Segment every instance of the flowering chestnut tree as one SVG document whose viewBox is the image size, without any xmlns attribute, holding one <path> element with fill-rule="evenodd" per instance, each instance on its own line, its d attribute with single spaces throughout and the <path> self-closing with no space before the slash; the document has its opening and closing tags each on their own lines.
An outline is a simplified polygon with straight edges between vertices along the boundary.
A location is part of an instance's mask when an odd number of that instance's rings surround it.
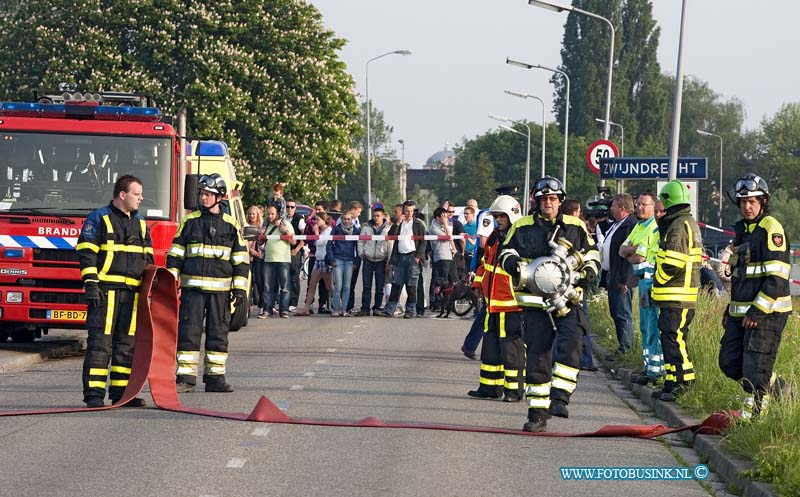
<svg viewBox="0 0 800 497">
<path fill-rule="evenodd" d="M 84 91 L 117 90 L 150 94 L 164 113 L 175 114 L 183 101 L 187 104 L 189 136 L 227 141 L 243 184 L 248 202 L 265 201 L 275 180 L 285 182 L 287 195 L 313 200 L 331 193 L 336 178 L 355 169 L 359 152 L 353 148 L 353 136 L 361 131 L 353 81 L 336 52 L 345 42 L 323 26 L 319 10 L 302 0 L 223 0 L 207 1 L 171 0 L 25 0 L 0 2 L 0 23 L 5 29 L 0 41 L 0 101 L 29 100 L 33 89 L 53 90 L 64 82 Z"/>
</svg>

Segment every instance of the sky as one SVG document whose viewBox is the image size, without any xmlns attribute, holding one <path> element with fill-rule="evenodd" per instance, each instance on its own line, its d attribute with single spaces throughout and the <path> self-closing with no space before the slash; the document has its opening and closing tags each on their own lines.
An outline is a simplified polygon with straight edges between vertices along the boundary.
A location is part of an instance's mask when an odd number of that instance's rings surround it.
<svg viewBox="0 0 800 497">
<path fill-rule="evenodd" d="M 354 79 L 361 99 L 365 93 L 366 60 L 394 50 L 412 50 L 411 56 L 391 55 L 369 63 L 369 94 L 374 106 L 383 111 L 386 122 L 393 127 L 392 145 L 401 156 L 400 138 L 405 141 L 405 160 L 413 167 L 421 167 L 433 153 L 494 129 L 498 123 L 486 117 L 490 114 L 541 122 L 543 108 L 538 101 L 505 95 L 504 89 L 540 96 L 546 104 L 545 121 L 552 122 L 553 90 L 549 72 L 540 69 L 528 70 L 505 64 L 506 57 L 557 69 L 561 62 L 560 52 L 566 15 L 529 5 L 525 0 L 309 0 L 323 13 L 323 24 L 348 42 L 339 54 Z M 800 40 L 796 19 L 800 19 L 800 2 L 789 0 L 688 0 L 684 52 L 684 73 L 705 80 L 725 99 L 735 97 L 742 101 L 746 110 L 745 129 L 757 129 L 762 119 L 772 117 L 784 103 L 800 101 L 800 67 L 794 54 Z M 658 57 L 662 71 L 672 74 L 676 71 L 682 0 L 653 0 L 653 14 L 661 31 Z M 607 65 L 606 58 L 597 64 Z"/>
</svg>

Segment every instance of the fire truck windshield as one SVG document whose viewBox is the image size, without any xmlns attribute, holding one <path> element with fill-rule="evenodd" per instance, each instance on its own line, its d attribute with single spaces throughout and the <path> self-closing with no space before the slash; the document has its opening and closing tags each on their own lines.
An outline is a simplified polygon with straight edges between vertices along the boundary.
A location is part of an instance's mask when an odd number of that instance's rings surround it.
<svg viewBox="0 0 800 497">
<path fill-rule="evenodd" d="M 76 134 L 56 134 L 25 132 L 6 132 L 1 134 L 0 147 L 0 213 L 12 211 L 43 211 L 49 214 L 75 215 L 79 211 L 90 211 L 112 200 L 114 183 L 122 175 L 131 174 L 143 180 L 144 198 L 138 212 L 148 218 L 169 218 L 170 201 L 172 148 L 170 139 L 157 137 L 119 136 Z"/>
</svg>

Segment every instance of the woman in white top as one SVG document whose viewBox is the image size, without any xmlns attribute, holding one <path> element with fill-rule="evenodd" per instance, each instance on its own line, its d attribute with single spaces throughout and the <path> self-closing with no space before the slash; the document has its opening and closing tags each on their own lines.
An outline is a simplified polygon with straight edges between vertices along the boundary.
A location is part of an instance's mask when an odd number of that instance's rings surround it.
<svg viewBox="0 0 800 497">
<path fill-rule="evenodd" d="M 296 311 L 295 315 L 306 316 L 310 314 L 309 310 L 313 304 L 318 284 L 321 278 L 330 294 L 333 290 L 332 267 L 325 263 L 327 239 L 315 241 L 315 261 L 313 270 L 309 278 L 305 303 L 303 308 Z M 312 220 L 314 221 L 313 232 L 318 235 L 329 235 L 333 229 L 329 225 L 329 217 L 324 213 L 318 213 Z"/>
</svg>

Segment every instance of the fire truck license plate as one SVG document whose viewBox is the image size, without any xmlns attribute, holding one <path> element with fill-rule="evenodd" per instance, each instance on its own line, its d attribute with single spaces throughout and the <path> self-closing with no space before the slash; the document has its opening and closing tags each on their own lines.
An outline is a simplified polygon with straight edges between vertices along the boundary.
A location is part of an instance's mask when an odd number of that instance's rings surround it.
<svg viewBox="0 0 800 497">
<path fill-rule="evenodd" d="M 87 311 L 67 310 L 47 310 L 47 318 L 51 320 L 79 321 L 86 321 Z"/>
</svg>

